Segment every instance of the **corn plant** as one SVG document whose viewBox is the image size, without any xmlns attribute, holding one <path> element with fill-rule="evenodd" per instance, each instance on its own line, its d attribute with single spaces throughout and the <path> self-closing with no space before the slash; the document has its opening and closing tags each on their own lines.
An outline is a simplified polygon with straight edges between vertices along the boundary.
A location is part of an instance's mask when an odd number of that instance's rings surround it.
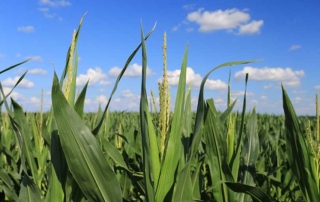
<svg viewBox="0 0 320 202">
<path fill-rule="evenodd" d="M 3 105 L 7 112 L 1 112 L 0 131 L 0 201 L 7 201 L 111 201 L 153 201 L 157 202 L 168 201 L 213 201 L 222 202 L 235 201 L 240 202 L 255 201 L 315 201 L 319 200 L 319 156 L 317 147 L 319 140 L 319 122 L 317 108 L 316 120 L 297 117 L 286 91 L 282 88 L 284 116 L 259 115 L 254 107 L 249 113 L 246 108 L 246 97 L 249 75 L 246 75 L 242 112 L 232 112 L 237 100 L 231 102 L 230 70 L 228 86 L 227 108 L 220 113 L 216 108 L 214 99 L 204 99 L 204 88 L 206 81 L 213 72 L 229 66 L 246 64 L 257 60 L 237 61 L 222 64 L 212 69 L 204 78 L 200 86 L 196 111 L 192 112 L 191 95 L 191 84 L 187 88 L 186 77 L 189 45 L 187 45 L 183 56 L 173 113 L 170 109 L 171 98 L 167 72 L 167 45 L 165 32 L 163 46 L 163 78 L 159 84 L 159 109 L 152 91 L 152 101 L 148 100 L 146 88 L 147 79 L 146 74 L 148 59 L 146 42 L 155 27 L 145 36 L 141 25 L 141 42 L 127 59 L 122 70 L 116 80 L 107 104 L 103 109 L 100 105 L 96 113 L 84 113 L 84 104 L 88 83 L 76 94 L 76 80 L 78 65 L 77 45 L 84 17 L 82 17 L 78 29 L 73 32 L 71 43 L 67 52 L 66 64 L 59 80 L 55 71 L 52 86 L 52 107 L 48 112 L 28 113 L 14 100 L 7 100 L 12 92 L 5 94 L 0 82 L 0 111 Z M 139 112 L 110 112 L 109 105 L 112 98 L 122 77 L 133 58 L 141 48 L 142 74 Z M 2 70 L 0 74 L 24 64 L 27 60 Z M 23 80 L 27 72 L 20 77 L 12 90 Z"/>
</svg>

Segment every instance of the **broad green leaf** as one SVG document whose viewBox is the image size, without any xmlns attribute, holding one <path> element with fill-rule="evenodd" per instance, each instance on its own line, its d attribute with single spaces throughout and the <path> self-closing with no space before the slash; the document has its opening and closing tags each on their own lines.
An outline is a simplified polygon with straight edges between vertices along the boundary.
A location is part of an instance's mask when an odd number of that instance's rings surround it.
<svg viewBox="0 0 320 202">
<path fill-rule="evenodd" d="M 86 197 L 91 201 L 102 201 L 113 202 L 122 201 L 120 186 L 115 174 L 108 164 L 100 148 L 96 139 L 92 134 L 84 122 L 68 103 L 60 89 L 59 82 L 55 73 L 52 88 L 52 101 L 54 113 L 54 117 L 57 125 L 61 143 L 69 168 L 74 178 L 77 182 Z"/>
<path fill-rule="evenodd" d="M 52 131 L 51 140 L 51 152 L 50 150 L 51 158 L 51 162 L 50 175 L 47 195 L 46 196 L 46 202 L 57 201 L 64 201 L 65 196 L 64 191 L 64 183 L 65 185 L 68 169 L 61 145 L 57 130 Z"/>
<path fill-rule="evenodd" d="M 301 128 L 299 121 L 289 97 L 286 91 L 282 85 L 283 107 L 285 115 L 286 136 L 287 146 L 287 154 L 291 168 L 293 173 L 297 179 L 301 190 L 303 194 L 305 201 L 317 201 L 320 199 L 320 195 L 318 187 L 319 179 L 317 173 L 315 169 L 315 164 L 314 159 L 309 153 L 309 144 L 307 143 Z"/>
<path fill-rule="evenodd" d="M 19 196 L 18 202 L 40 202 L 42 201 L 40 191 L 34 182 L 26 175 L 25 174 L 21 183 L 21 188 Z"/>
<path fill-rule="evenodd" d="M 219 118 L 214 105 L 213 99 L 209 99 L 211 100 L 207 100 L 207 105 L 204 126 L 204 132 L 203 134 L 205 139 L 206 147 L 207 158 L 212 184 L 216 184 L 218 182 L 222 181 L 226 181 L 226 178 L 223 169 L 222 165 L 227 161 L 227 148 L 225 136 L 225 131 Z M 225 184 L 221 184 L 213 188 L 213 194 L 215 199 L 219 202 L 223 202 L 232 201 L 228 196 L 228 190 Z"/>
<path fill-rule="evenodd" d="M 190 174 L 190 166 L 185 166 L 183 170 L 179 173 L 175 187 L 173 195 L 172 202 L 178 202 L 182 201 L 191 200 L 193 199 L 193 191 L 192 182 Z M 190 163 L 189 161 L 188 163 Z"/>
<path fill-rule="evenodd" d="M 258 130 L 257 119 L 257 115 L 254 107 L 252 112 L 253 113 L 251 113 L 246 126 L 246 130 L 244 142 L 242 149 L 241 155 L 242 163 L 240 172 L 242 172 L 242 177 L 241 181 L 242 183 L 247 185 L 254 186 L 255 184 L 252 174 L 251 175 L 250 170 L 255 170 L 255 165 L 258 158 L 259 152 L 259 143 Z M 249 199 L 246 195 L 242 194 L 240 196 L 240 200 L 241 202 L 248 201 Z"/>
<path fill-rule="evenodd" d="M 269 196 L 259 188 L 239 183 L 231 182 L 225 182 L 225 183 L 230 189 L 234 191 L 234 192 L 243 193 L 250 195 L 254 201 L 261 202 L 273 202 Z"/>
<path fill-rule="evenodd" d="M 34 159 L 33 150 L 33 144 L 31 140 L 34 138 L 32 133 L 31 132 L 25 115 L 20 105 L 19 105 L 12 99 L 11 98 L 11 102 L 14 109 L 14 121 L 15 121 L 17 125 L 13 124 L 18 127 L 17 136 L 20 136 L 22 145 L 22 151 L 30 168 L 33 180 L 37 183 L 39 179 L 38 178 L 38 171 L 36 163 Z M 24 171 L 27 173 L 27 170 Z"/>
<path fill-rule="evenodd" d="M 122 156 L 119 152 L 117 148 L 113 145 L 106 139 L 104 139 L 106 138 L 102 139 L 102 143 L 104 147 L 104 149 L 106 152 L 111 158 L 112 159 L 123 168 L 129 171 L 129 170 Z"/>
</svg>

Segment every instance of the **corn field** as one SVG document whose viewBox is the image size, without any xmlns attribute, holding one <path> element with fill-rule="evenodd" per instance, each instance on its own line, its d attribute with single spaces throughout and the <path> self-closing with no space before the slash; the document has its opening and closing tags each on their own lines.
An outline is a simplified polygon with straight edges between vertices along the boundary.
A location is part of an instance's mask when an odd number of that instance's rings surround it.
<svg viewBox="0 0 320 202">
<path fill-rule="evenodd" d="M 5 95 L 0 82 L 0 96 L 1 110 L 0 157 L 0 201 L 36 202 L 41 201 L 52 202 L 105 201 L 109 202 L 134 201 L 160 202 L 167 201 L 177 202 L 182 201 L 243 202 L 299 201 L 312 202 L 320 201 L 320 135 L 318 113 L 318 106 L 316 110 L 316 117 L 298 117 L 285 90 L 282 86 L 284 116 L 257 114 L 255 108 L 246 110 L 246 93 L 243 99 L 243 107 L 241 112 L 232 112 L 237 100 L 231 102 L 230 93 L 230 84 L 228 90 L 228 108 L 221 112 L 216 110 L 214 99 L 204 99 L 204 85 L 211 73 L 225 67 L 250 63 L 255 60 L 229 62 L 215 67 L 205 76 L 201 84 L 198 97 L 198 105 L 196 111 L 192 111 L 191 102 L 191 86 L 186 86 L 186 73 L 188 53 L 187 45 L 182 61 L 180 77 L 173 112 L 170 111 L 170 89 L 168 83 L 166 64 L 166 34 L 164 35 L 163 52 L 163 78 L 159 86 L 160 106 L 156 105 L 154 92 L 150 102 L 146 88 L 146 79 L 147 57 L 146 42 L 154 28 L 145 36 L 141 25 L 141 42 L 128 58 L 114 86 L 107 105 L 98 109 L 97 113 L 84 113 L 84 104 L 88 83 L 83 88 L 80 93 L 76 95 L 76 80 L 78 64 L 77 43 L 82 25 L 83 17 L 78 28 L 73 34 L 72 41 L 67 53 L 66 65 L 60 79 L 55 72 L 52 84 L 52 108 L 49 112 L 26 113 L 14 99 L 9 102 L 11 92 Z M 142 52 L 142 70 L 140 107 L 139 112 L 109 112 L 109 104 L 126 69 L 139 50 Z M 27 62 L 27 60 L 0 71 L 1 74 Z M 23 80 L 27 72 L 20 77 L 15 87 Z M 247 75 L 244 87 L 246 91 L 249 75 Z"/>
</svg>

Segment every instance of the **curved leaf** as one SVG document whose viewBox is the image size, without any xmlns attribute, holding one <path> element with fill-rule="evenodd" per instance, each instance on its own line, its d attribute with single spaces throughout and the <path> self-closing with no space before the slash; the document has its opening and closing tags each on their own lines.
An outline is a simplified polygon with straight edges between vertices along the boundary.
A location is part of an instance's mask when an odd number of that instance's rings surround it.
<svg viewBox="0 0 320 202">
<path fill-rule="evenodd" d="M 70 171 L 85 195 L 90 201 L 97 201 L 118 202 L 122 201 L 120 185 L 115 174 L 108 164 L 100 148 L 96 139 L 92 134 L 84 122 L 68 103 L 60 89 L 59 83 L 56 73 L 54 76 L 52 90 L 52 100 L 54 115 L 58 129 L 61 143 Z"/>
</svg>

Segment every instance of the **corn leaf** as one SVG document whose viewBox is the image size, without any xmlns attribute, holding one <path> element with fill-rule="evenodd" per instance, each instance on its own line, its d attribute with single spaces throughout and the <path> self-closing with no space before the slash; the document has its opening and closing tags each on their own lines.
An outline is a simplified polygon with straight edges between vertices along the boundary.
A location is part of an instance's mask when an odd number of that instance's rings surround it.
<svg viewBox="0 0 320 202">
<path fill-rule="evenodd" d="M 287 93 L 282 85 L 283 107 L 285 115 L 286 136 L 287 146 L 287 153 L 290 165 L 293 173 L 297 179 L 305 200 L 306 201 L 318 201 L 320 198 L 320 194 L 318 189 L 317 182 L 319 182 L 315 168 L 314 161 L 313 157 L 309 154 L 309 150 L 308 145 L 305 138 L 304 139 L 303 133 L 293 106 Z"/>
<path fill-rule="evenodd" d="M 75 110 L 81 118 L 83 118 L 84 106 L 85 98 L 88 85 L 88 82 L 87 82 L 81 91 L 76 101 L 74 108 Z"/>
<path fill-rule="evenodd" d="M 61 144 L 70 170 L 74 178 L 77 182 L 86 197 L 91 201 L 102 201 L 113 202 L 122 201 L 120 186 L 115 174 L 108 164 L 99 146 L 97 141 L 84 122 L 74 110 L 69 105 L 60 89 L 59 82 L 55 73 L 52 88 L 52 101 L 54 113 L 54 117 L 58 128 Z"/>
<path fill-rule="evenodd" d="M 142 77 L 141 87 L 140 110 L 140 119 L 141 137 L 142 141 L 143 163 L 143 171 L 145 187 L 145 194 L 146 200 L 151 202 L 155 200 L 155 196 L 154 189 L 152 181 L 152 175 L 159 174 L 155 172 L 157 172 L 160 166 L 160 162 L 152 161 L 152 155 L 159 155 L 158 147 L 154 147 L 154 141 L 152 144 L 151 140 L 155 141 L 153 128 L 149 126 L 154 123 L 150 122 L 150 116 L 148 117 L 148 103 L 146 89 L 146 78 L 147 60 L 145 40 L 143 32 L 142 25 L 141 26 L 142 62 Z M 157 170 L 152 170 L 156 168 Z"/>
<path fill-rule="evenodd" d="M 173 185 L 175 180 L 175 171 L 177 168 L 182 149 L 182 145 L 181 141 L 182 135 L 182 119 L 184 111 L 186 82 L 186 74 L 188 51 L 188 46 L 187 46 L 184 54 L 179 80 L 173 117 L 171 128 L 166 147 L 165 148 L 164 155 L 161 167 L 161 171 L 159 181 L 156 187 L 156 201 L 163 201 L 166 196 Z"/>
<path fill-rule="evenodd" d="M 225 182 L 225 183 L 230 189 L 234 191 L 234 192 L 243 193 L 250 195 L 254 202 L 273 202 L 267 194 L 260 189 L 260 188 L 247 185 L 239 183 L 231 182 Z"/>
<path fill-rule="evenodd" d="M 120 81 L 127 68 L 135 55 L 138 51 L 142 45 L 142 43 L 141 42 L 138 46 L 129 57 L 126 62 L 124 66 L 116 80 L 114 87 L 110 96 L 107 104 L 103 112 L 103 116 L 98 120 L 98 124 L 95 127 L 92 132 L 95 135 L 97 135 L 103 122 L 104 117 L 108 110 L 110 102 L 112 98 L 112 97 L 116 91 L 118 86 L 118 84 Z M 146 36 L 144 40 L 147 40 L 148 38 L 154 30 L 156 25 L 154 25 L 154 26 L 149 32 Z"/>
<path fill-rule="evenodd" d="M 37 186 L 33 182 L 27 175 L 25 175 L 21 183 L 21 188 L 19 196 L 18 202 L 36 202 L 34 201 L 40 202 L 42 201 L 40 191 Z"/>
</svg>

